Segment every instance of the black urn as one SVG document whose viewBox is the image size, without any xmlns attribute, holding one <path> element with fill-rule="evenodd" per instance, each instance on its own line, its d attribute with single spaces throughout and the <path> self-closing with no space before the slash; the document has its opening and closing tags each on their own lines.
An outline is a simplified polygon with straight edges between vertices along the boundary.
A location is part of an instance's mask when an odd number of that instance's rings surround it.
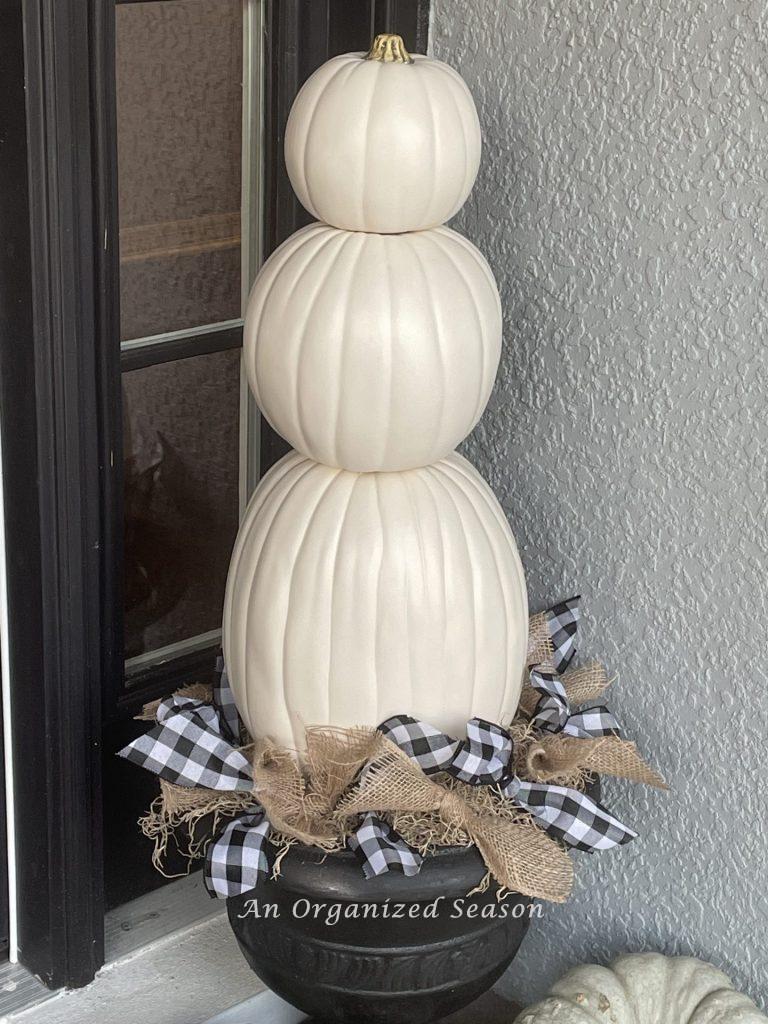
<svg viewBox="0 0 768 1024">
<path fill-rule="evenodd" d="M 444 848 L 426 858 L 418 876 L 408 878 L 394 871 L 366 881 L 357 857 L 349 851 L 327 855 L 316 849 L 297 846 L 284 857 L 278 879 L 265 879 L 251 892 L 228 900 L 229 920 L 244 955 L 255 972 L 273 991 L 318 1021 L 357 1024 L 362 1020 L 390 1024 L 427 1024 L 464 1007 L 488 989 L 507 968 L 517 952 L 532 917 L 537 916 L 538 906 L 530 898 L 512 894 L 499 902 L 497 885 L 469 895 L 486 873 L 484 864 L 476 848 Z"/>
</svg>

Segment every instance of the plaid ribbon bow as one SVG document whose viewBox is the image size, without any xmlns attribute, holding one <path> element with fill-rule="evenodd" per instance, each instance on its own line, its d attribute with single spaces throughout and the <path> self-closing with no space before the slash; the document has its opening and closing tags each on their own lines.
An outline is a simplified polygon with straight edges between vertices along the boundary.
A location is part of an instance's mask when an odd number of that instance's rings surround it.
<svg viewBox="0 0 768 1024">
<path fill-rule="evenodd" d="M 214 695 L 214 704 L 208 704 L 201 700 L 175 695 L 160 702 L 156 712 L 157 724 L 118 753 L 127 760 L 153 772 L 168 782 L 185 787 L 199 786 L 218 791 L 250 791 L 252 784 L 251 768 L 247 759 L 235 745 L 235 737 L 239 732 L 239 718 L 235 729 L 227 694 L 231 697 L 226 671 L 222 671 Z"/>
<path fill-rule="evenodd" d="M 156 713 L 157 725 L 119 752 L 120 756 L 174 784 L 187 787 L 199 786 L 218 791 L 250 791 L 253 784 L 250 764 L 236 745 L 242 729 L 224 664 L 220 658 L 218 680 L 213 689 L 213 703 L 176 695 L 159 703 Z M 262 807 L 256 800 L 244 813 L 232 820 L 209 846 L 206 855 L 204 880 L 211 897 L 227 898 L 248 892 L 270 871 L 271 853 L 269 843 L 270 823 Z M 366 814 L 347 843 L 361 858 L 365 875 L 369 878 L 394 868 L 412 876 L 420 870 L 422 857 L 407 845 L 393 828 L 373 814 Z"/>
<path fill-rule="evenodd" d="M 253 784 L 250 763 L 238 748 L 241 726 L 223 660 L 219 657 L 217 681 L 213 688 L 213 703 L 176 695 L 159 703 L 156 713 L 157 724 L 118 753 L 125 759 L 151 771 L 167 781 L 185 787 L 199 786 L 218 791 L 250 792 Z M 203 878 L 211 896 L 223 898 L 244 893 L 254 888 L 261 875 L 268 872 L 270 864 L 268 839 L 270 824 L 261 806 L 255 801 L 244 813 L 229 823 L 218 838 L 209 845 Z"/>
<path fill-rule="evenodd" d="M 427 776 L 445 771 L 461 781 L 473 785 L 492 785 L 500 782 L 506 773 L 512 742 L 503 730 L 478 718 L 468 722 L 466 742 L 454 740 L 427 724 L 406 716 L 395 716 L 380 724 L 379 731 L 408 755 Z M 370 878 L 393 869 L 401 871 L 407 876 L 419 873 L 423 858 L 387 822 L 372 813 L 364 815 L 358 828 L 348 840 L 348 846 L 358 854 L 366 877 Z"/>
<path fill-rule="evenodd" d="M 572 788 L 521 780 L 509 769 L 513 751 L 513 742 L 509 733 L 499 726 L 477 718 L 472 719 L 467 726 L 467 740 L 463 743 L 452 739 L 427 724 L 406 716 L 396 716 L 384 722 L 379 728 L 384 735 L 399 746 L 428 775 L 443 771 L 470 785 L 498 785 L 501 793 L 529 812 L 541 828 L 576 849 L 591 852 L 625 844 L 638 835 L 625 826 L 604 807 L 585 794 Z"/>
<path fill-rule="evenodd" d="M 590 706 L 573 713 L 564 687 L 556 674 L 541 667 L 534 667 L 530 673 L 530 686 L 542 695 L 537 704 L 531 721 L 544 731 L 554 733 L 560 732 L 579 738 L 591 738 L 603 736 L 620 735 L 620 729 L 616 719 L 605 705 Z"/>
<path fill-rule="evenodd" d="M 379 731 L 412 759 L 427 776 L 444 771 L 462 782 L 472 785 L 491 785 L 499 783 L 507 773 L 512 750 L 512 740 L 508 733 L 500 727 L 475 717 L 467 723 L 467 741 L 454 740 L 425 723 L 404 715 L 390 717 L 378 727 Z"/>
</svg>

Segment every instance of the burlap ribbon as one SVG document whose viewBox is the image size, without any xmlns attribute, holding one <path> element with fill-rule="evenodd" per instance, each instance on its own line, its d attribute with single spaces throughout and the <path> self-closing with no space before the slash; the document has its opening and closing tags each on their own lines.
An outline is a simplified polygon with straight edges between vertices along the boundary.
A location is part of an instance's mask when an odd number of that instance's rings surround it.
<svg viewBox="0 0 768 1024">
<path fill-rule="evenodd" d="M 293 752 L 275 746 L 267 741 L 261 741 L 253 746 L 250 754 L 253 776 L 253 795 L 264 809 L 276 832 L 293 840 L 329 850 L 343 848 L 347 831 L 340 827 L 340 820 L 336 813 L 340 798 L 350 787 L 365 765 L 379 757 L 386 742 L 377 730 L 364 728 L 342 729 L 315 727 L 306 730 L 306 751 L 301 763 Z"/>
</svg>

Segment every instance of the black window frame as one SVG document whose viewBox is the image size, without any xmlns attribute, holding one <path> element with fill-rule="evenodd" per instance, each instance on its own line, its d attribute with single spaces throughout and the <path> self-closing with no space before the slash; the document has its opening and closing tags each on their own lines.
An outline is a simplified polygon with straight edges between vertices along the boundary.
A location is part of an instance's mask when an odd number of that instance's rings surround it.
<svg viewBox="0 0 768 1024">
<path fill-rule="evenodd" d="M 144 365 L 140 349 L 119 355 L 116 140 L 114 89 L 114 3 L 140 0 L 0 0 L 0 30 L 11 56 L 0 68 L 6 118 L 0 145 L 0 213 L 6 237 L 0 259 L 0 427 L 3 443 L 12 689 L 11 714 L 15 778 L 19 960 L 50 987 L 87 985 L 104 961 L 104 905 L 101 736 L 105 714 L 123 672 L 122 631 L 122 463 L 121 370 Z M 427 50 L 428 0 L 265 0 L 265 253 L 309 220 L 290 189 L 282 158 L 285 121 L 295 93 L 312 70 L 334 53 L 365 48 L 376 31 L 399 30 L 413 51 Z M 131 705 L 173 689 L 190 671 L 190 655 L 154 669 L 131 690 Z M 288 447 L 265 423 L 261 435 L 261 468 L 267 469 Z M 216 331 L 205 343 L 230 348 L 241 342 Z"/>
</svg>

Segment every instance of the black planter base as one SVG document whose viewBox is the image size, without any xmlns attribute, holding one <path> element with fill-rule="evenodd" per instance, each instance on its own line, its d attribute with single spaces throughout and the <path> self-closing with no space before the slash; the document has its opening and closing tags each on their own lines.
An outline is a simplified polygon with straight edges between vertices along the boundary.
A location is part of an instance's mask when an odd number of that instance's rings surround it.
<svg viewBox="0 0 768 1024">
<path fill-rule="evenodd" d="M 509 1024 L 516 1019 L 522 1008 L 518 1005 L 500 997 L 492 988 L 477 999 L 461 1009 L 442 1018 L 436 1024 L 497 1024 Z M 326 1024 L 316 1018 L 305 1018 L 301 1024 Z"/>
<path fill-rule="evenodd" d="M 228 900 L 229 920 L 244 955 L 255 972 L 273 991 L 307 1013 L 316 1024 L 428 1024 L 451 1014 L 477 999 L 499 978 L 515 956 L 529 924 L 534 902 L 515 893 L 499 903 L 495 884 L 486 893 L 467 895 L 486 873 L 483 861 L 475 848 L 446 848 L 427 858 L 418 877 L 408 878 L 394 872 L 366 881 L 356 857 L 348 852 L 325 856 L 316 849 L 296 847 L 284 858 L 279 879 L 264 881 L 247 895 Z"/>
</svg>

